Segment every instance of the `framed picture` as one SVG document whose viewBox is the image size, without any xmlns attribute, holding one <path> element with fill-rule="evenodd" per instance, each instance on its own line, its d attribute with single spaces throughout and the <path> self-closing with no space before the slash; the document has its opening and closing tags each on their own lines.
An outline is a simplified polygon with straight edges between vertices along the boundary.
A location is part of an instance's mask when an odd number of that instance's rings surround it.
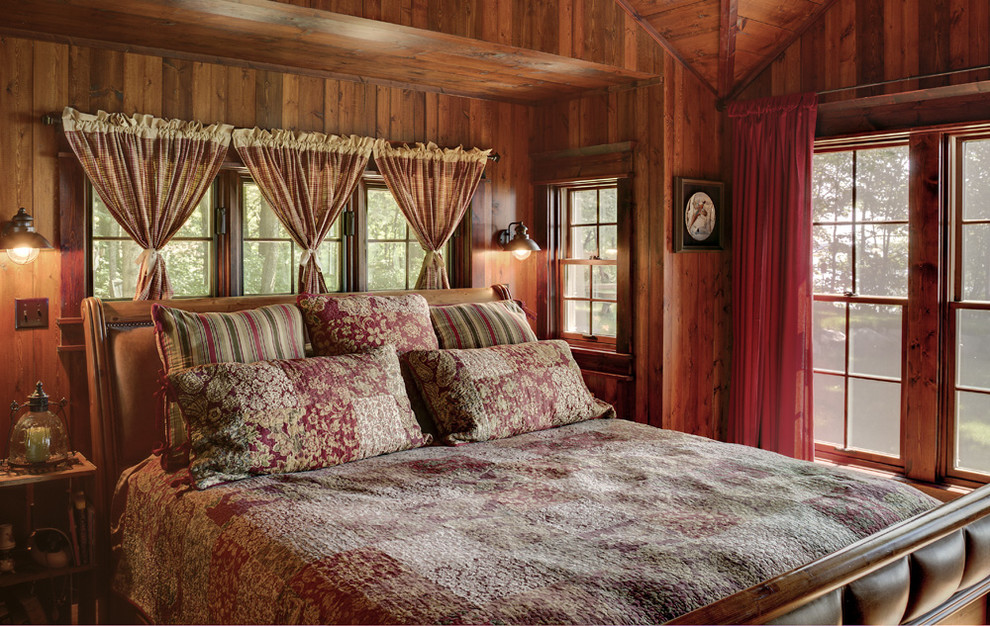
<svg viewBox="0 0 990 626">
<path fill-rule="evenodd" d="M 674 177 L 673 221 L 674 235 L 674 252 L 723 250 L 725 245 L 724 238 L 727 211 L 724 205 L 723 195 L 724 185 L 720 182 Z"/>
</svg>

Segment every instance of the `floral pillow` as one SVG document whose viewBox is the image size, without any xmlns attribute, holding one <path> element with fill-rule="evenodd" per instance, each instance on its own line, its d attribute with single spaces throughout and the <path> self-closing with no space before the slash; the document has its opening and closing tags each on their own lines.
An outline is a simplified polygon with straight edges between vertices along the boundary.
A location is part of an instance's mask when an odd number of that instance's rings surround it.
<svg viewBox="0 0 990 626">
<path fill-rule="evenodd" d="M 436 349 L 438 345 L 430 318 L 429 307 L 425 299 L 416 293 L 391 296 L 357 295 L 341 296 L 302 294 L 296 300 L 303 314 L 316 355 L 334 355 L 365 351 L 375 347 L 390 344 L 400 353 L 412 350 Z"/>
<path fill-rule="evenodd" d="M 398 358 L 393 346 L 385 346 L 366 353 L 304 359 L 202 365 L 168 375 L 170 389 L 190 427 L 192 454 L 190 473 L 198 489 L 255 475 L 294 472 L 332 466 L 355 460 L 428 444 L 412 412 L 402 380 Z"/>
<path fill-rule="evenodd" d="M 615 417 L 611 406 L 594 398 L 588 389 L 566 342 L 553 340 L 459 350 L 412 351 L 403 356 L 430 411 L 442 440 L 449 444 L 491 440 L 595 418 Z"/>
</svg>

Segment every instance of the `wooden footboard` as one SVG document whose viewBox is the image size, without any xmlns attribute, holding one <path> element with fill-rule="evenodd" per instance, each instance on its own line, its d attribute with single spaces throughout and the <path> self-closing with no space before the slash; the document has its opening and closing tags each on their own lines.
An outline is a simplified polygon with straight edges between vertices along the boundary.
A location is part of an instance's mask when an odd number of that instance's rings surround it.
<svg viewBox="0 0 990 626">
<path fill-rule="evenodd" d="M 918 516 L 897 524 L 818 560 L 672 620 L 671 624 L 876 624 L 987 623 L 987 595 L 990 590 L 990 484 Z"/>
</svg>

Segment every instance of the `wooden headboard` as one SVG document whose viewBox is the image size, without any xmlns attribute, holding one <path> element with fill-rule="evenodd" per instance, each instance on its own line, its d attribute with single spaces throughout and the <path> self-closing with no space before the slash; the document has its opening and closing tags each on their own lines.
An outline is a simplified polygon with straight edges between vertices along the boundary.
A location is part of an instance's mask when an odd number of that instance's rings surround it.
<svg viewBox="0 0 990 626">
<path fill-rule="evenodd" d="M 92 432 L 93 458 L 100 476 L 96 497 L 107 512 L 117 479 L 124 470 L 147 457 L 162 440 L 161 402 L 156 395 L 160 391 L 162 372 L 150 312 L 153 301 L 103 301 L 97 298 L 87 298 L 82 303 L 90 401 L 90 420 Z M 295 295 L 170 300 L 169 306 L 197 312 L 230 312 L 274 304 L 295 303 Z M 498 301 L 511 298 L 507 286 L 498 285 L 488 288 L 387 292 L 375 295 L 420 294 L 432 305 Z"/>
</svg>

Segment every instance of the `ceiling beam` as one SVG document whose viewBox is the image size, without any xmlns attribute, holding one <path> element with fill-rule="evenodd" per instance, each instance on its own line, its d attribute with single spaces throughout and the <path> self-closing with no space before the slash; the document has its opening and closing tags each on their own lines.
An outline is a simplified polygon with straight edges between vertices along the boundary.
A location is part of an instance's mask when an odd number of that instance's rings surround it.
<svg viewBox="0 0 990 626">
<path fill-rule="evenodd" d="M 618 5 L 624 10 L 651 36 L 663 49 L 700 80 L 713 94 L 718 95 L 718 89 L 705 78 L 696 70 L 694 66 L 686 61 L 677 50 L 664 36 L 660 34 L 652 24 L 630 4 L 629 0 L 615 0 Z"/>
<path fill-rule="evenodd" d="M 718 79 L 717 94 L 719 98 L 724 98 L 732 91 L 735 75 L 735 49 L 738 30 L 738 0 L 722 0 L 720 4 L 720 25 L 719 44 Z"/>
<path fill-rule="evenodd" d="M 769 54 L 745 76 L 737 83 L 723 100 L 730 101 L 737 99 L 742 92 L 789 47 L 814 25 L 835 4 L 837 0 L 824 0 L 810 17 L 805 20 L 798 29 L 792 32 L 791 36 L 784 39 L 775 47 L 773 51 Z"/>
</svg>

